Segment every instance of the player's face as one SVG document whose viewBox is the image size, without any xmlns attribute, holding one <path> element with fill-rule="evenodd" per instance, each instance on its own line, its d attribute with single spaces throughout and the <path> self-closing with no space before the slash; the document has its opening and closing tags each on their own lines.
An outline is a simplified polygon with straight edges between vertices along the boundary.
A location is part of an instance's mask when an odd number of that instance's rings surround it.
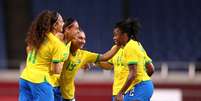
<svg viewBox="0 0 201 101">
<path fill-rule="evenodd" d="M 73 41 L 75 46 L 80 49 L 82 49 L 84 46 L 86 42 L 86 38 L 85 33 L 81 31 L 82 32 L 78 32 L 77 35 L 76 35 L 74 40 L 76 41 Z"/>
<path fill-rule="evenodd" d="M 63 30 L 63 26 L 64 24 L 63 19 L 61 15 L 59 15 L 57 21 L 55 23 L 55 28 L 58 32 L 62 32 Z"/>
<path fill-rule="evenodd" d="M 64 34 L 67 38 L 68 39 L 70 40 L 73 39 L 76 34 L 79 33 L 79 25 L 77 21 L 74 21 L 73 23 L 64 29 Z"/>
<path fill-rule="evenodd" d="M 115 44 L 120 45 L 124 44 L 123 43 L 123 35 L 119 28 L 115 28 L 113 32 L 113 39 L 115 43 Z"/>
</svg>

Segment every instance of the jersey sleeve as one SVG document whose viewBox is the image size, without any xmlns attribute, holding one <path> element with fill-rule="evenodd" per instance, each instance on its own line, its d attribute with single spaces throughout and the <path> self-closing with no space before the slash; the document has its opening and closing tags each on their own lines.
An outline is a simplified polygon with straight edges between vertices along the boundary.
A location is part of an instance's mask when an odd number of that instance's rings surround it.
<svg viewBox="0 0 201 101">
<path fill-rule="evenodd" d="M 125 48 L 124 53 L 125 51 L 125 55 L 126 63 L 129 65 L 134 64 L 134 65 L 138 63 L 138 54 L 137 49 L 134 49 L 136 48 L 132 46 L 130 47 Z"/>
<path fill-rule="evenodd" d="M 86 58 L 86 63 L 91 63 L 95 62 L 99 59 L 100 55 L 100 54 L 87 51 L 84 51 L 84 53 L 86 57 L 85 60 Z"/>
<path fill-rule="evenodd" d="M 62 62 L 67 59 L 68 55 L 69 55 L 69 51 L 67 47 L 68 46 L 60 45 L 62 44 L 57 44 L 56 46 L 55 44 L 52 54 L 52 62 L 59 63 L 57 62 Z"/>
</svg>

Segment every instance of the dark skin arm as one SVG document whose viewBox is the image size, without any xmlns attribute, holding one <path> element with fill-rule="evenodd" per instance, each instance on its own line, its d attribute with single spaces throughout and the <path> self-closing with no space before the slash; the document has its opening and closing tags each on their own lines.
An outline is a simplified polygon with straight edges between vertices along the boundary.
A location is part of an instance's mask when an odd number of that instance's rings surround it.
<svg viewBox="0 0 201 101">
<path fill-rule="evenodd" d="M 101 54 L 98 60 L 99 61 L 106 61 L 113 57 L 118 51 L 120 48 L 121 47 L 116 45 L 112 48 L 110 48 L 112 49 L 108 51 L 102 55 Z"/>
<path fill-rule="evenodd" d="M 62 70 L 63 66 L 63 62 L 58 62 L 60 63 L 51 63 L 51 70 L 53 74 L 60 74 Z"/>
<path fill-rule="evenodd" d="M 137 69 L 137 65 L 129 65 L 129 74 L 126 81 L 124 85 L 121 89 L 117 95 L 116 97 L 115 95 L 115 101 L 123 101 L 123 95 L 129 87 L 134 79 L 136 78 Z"/>
<path fill-rule="evenodd" d="M 153 75 L 154 71 L 154 65 L 151 63 L 147 63 L 146 66 L 146 70 L 147 74 L 151 77 Z"/>
<path fill-rule="evenodd" d="M 113 65 L 106 61 L 102 61 L 104 62 L 97 62 L 96 64 L 94 63 L 89 63 L 84 65 L 83 69 L 90 69 L 91 65 L 93 67 L 97 66 L 102 68 L 103 69 L 108 70 L 112 70 L 113 69 Z"/>
<path fill-rule="evenodd" d="M 113 65 L 107 62 L 99 62 L 95 64 L 98 65 L 96 66 L 103 68 L 101 69 L 109 70 L 113 69 Z"/>
<path fill-rule="evenodd" d="M 108 60 L 114 56 L 118 51 L 120 47 L 120 46 L 115 45 L 114 47 L 113 47 L 108 51 L 102 55 L 100 55 L 100 56 L 96 62 L 98 62 L 95 64 L 103 69 L 109 70 L 113 69 L 113 65 L 107 62 L 107 60 Z M 90 64 L 85 64 L 83 68 L 86 69 L 90 67 L 89 65 L 91 64 L 89 63 Z M 93 66 L 95 66 L 94 64 Z"/>
</svg>

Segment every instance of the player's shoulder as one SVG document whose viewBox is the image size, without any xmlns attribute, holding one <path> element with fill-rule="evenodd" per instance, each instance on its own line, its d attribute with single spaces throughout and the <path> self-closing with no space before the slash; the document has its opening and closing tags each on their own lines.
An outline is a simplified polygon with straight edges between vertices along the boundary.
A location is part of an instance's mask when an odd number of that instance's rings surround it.
<svg viewBox="0 0 201 101">
<path fill-rule="evenodd" d="M 135 45 L 136 47 L 136 42 L 131 39 L 132 40 L 128 40 L 130 41 L 125 45 L 124 50 L 132 50 L 136 48 Z"/>
<path fill-rule="evenodd" d="M 79 49 L 78 52 L 82 54 L 86 54 L 90 52 L 89 51 L 84 49 Z"/>
<path fill-rule="evenodd" d="M 132 39 L 131 38 L 127 44 L 128 47 L 133 47 L 141 45 L 139 44 L 141 43 Z"/>
<path fill-rule="evenodd" d="M 58 47 L 62 48 L 62 49 L 67 47 L 67 46 L 71 47 L 68 45 L 67 45 L 61 40 L 56 36 L 52 34 L 49 34 L 48 40 L 49 38 L 48 42 L 49 40 L 49 45 L 50 43 L 52 47 Z"/>
<path fill-rule="evenodd" d="M 64 38 L 64 34 L 59 32 L 54 35 L 62 41 L 65 41 L 63 40 Z"/>
<path fill-rule="evenodd" d="M 82 54 L 84 56 L 89 56 L 97 54 L 97 55 L 99 54 L 91 51 L 80 49 L 80 54 Z"/>
<path fill-rule="evenodd" d="M 56 43 L 57 44 L 62 42 L 56 35 L 52 35 L 54 34 L 50 32 L 47 34 L 48 41 L 50 41 L 52 43 Z"/>
<path fill-rule="evenodd" d="M 125 47 L 124 50 L 125 51 L 128 53 L 133 53 L 133 52 L 137 54 L 138 53 L 140 53 L 142 49 L 141 50 L 141 46 L 140 42 L 132 40 L 130 40 Z"/>
</svg>

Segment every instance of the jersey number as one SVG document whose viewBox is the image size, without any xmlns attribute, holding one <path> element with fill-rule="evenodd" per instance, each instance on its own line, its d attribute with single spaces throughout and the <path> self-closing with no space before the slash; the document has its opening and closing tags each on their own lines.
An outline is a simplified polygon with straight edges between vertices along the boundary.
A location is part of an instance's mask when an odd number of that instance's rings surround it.
<svg viewBox="0 0 201 101">
<path fill-rule="evenodd" d="M 75 68 L 76 64 L 74 64 L 70 61 L 69 63 L 68 61 L 67 68 L 66 69 L 70 71 L 71 71 Z"/>
<path fill-rule="evenodd" d="M 36 59 L 36 53 L 33 49 L 33 51 L 30 51 L 28 54 L 28 61 L 32 63 L 33 65 L 35 63 Z"/>
</svg>

